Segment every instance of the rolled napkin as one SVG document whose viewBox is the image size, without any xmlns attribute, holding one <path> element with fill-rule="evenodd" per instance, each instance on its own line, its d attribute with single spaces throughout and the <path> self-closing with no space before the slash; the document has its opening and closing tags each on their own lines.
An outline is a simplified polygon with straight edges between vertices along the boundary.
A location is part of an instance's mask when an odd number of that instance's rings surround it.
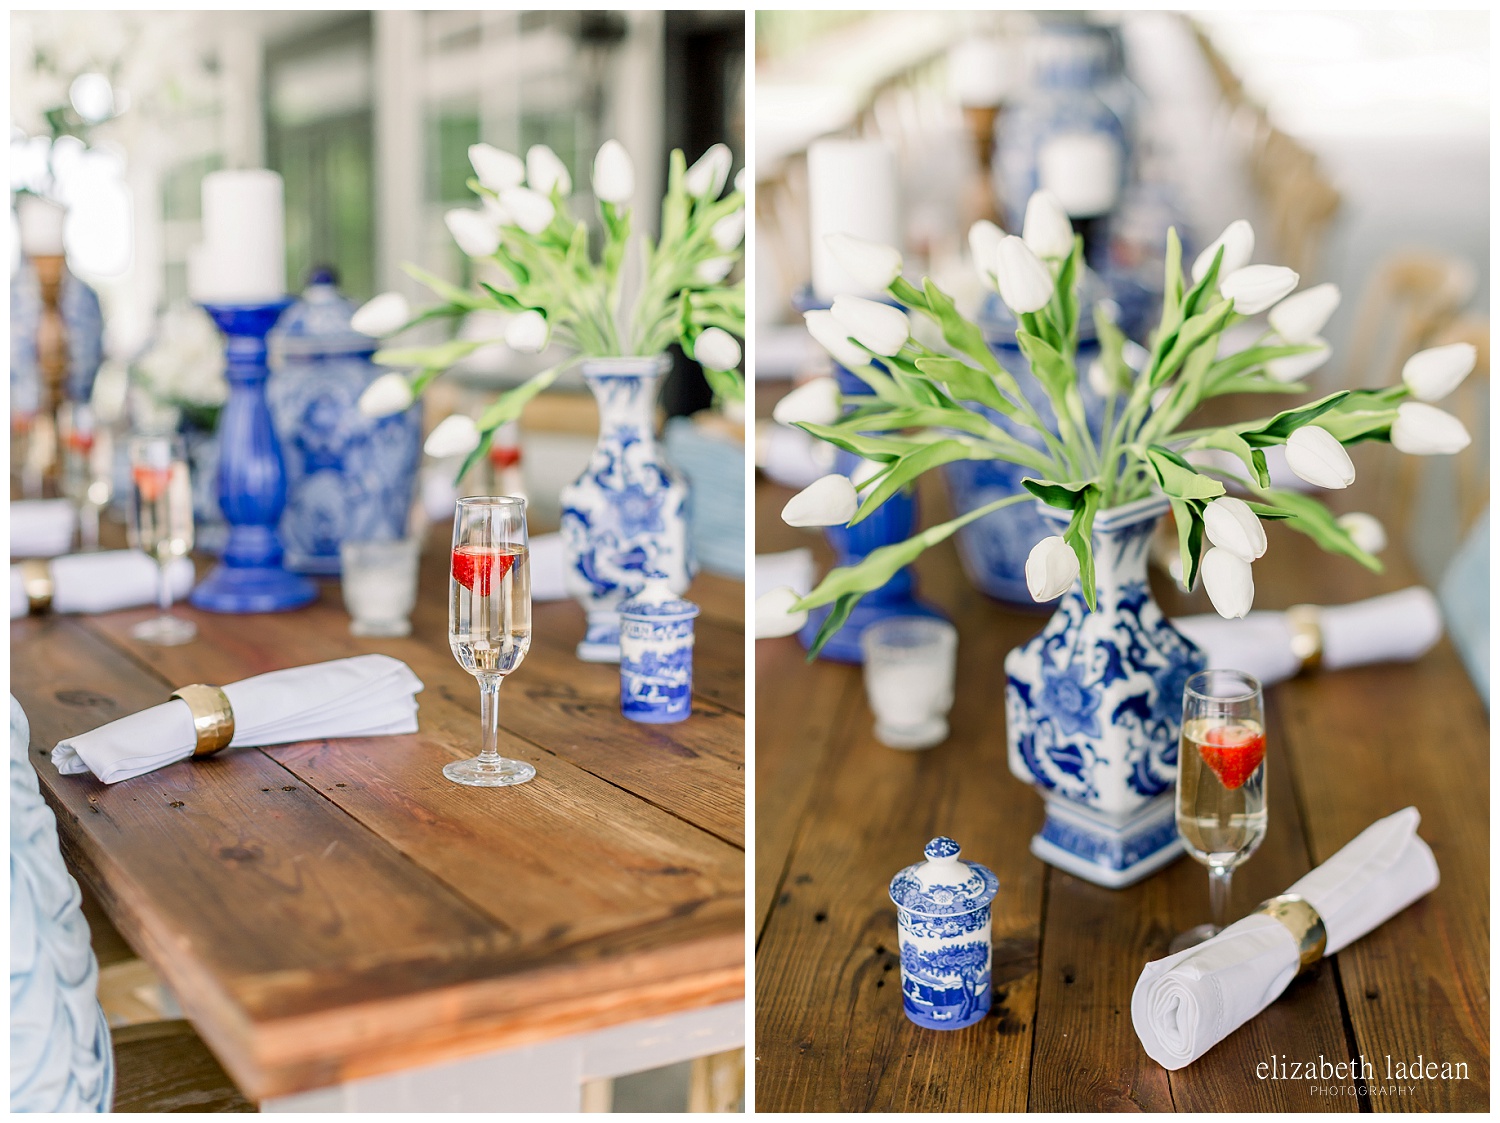
<svg viewBox="0 0 1500 1123">
<path fill-rule="evenodd" d="M 1342 606 L 1328 606 L 1317 609 L 1321 644 L 1321 666 L 1327 670 L 1383 662 L 1411 661 L 1421 656 L 1441 638 L 1443 627 L 1440 607 L 1434 595 L 1425 587 L 1414 587 Z M 1294 676 L 1302 664 L 1293 647 L 1294 630 L 1286 612 L 1258 611 L 1236 620 L 1227 620 L 1214 613 L 1173 619 L 1176 628 L 1206 651 L 1210 668 L 1240 669 L 1254 675 L 1266 686 Z"/>
<path fill-rule="evenodd" d="M 122 550 L 60 556 L 51 560 L 48 566 L 52 582 L 51 611 L 58 613 L 97 614 L 156 603 L 158 592 L 158 564 L 142 551 Z M 186 596 L 194 584 L 195 574 L 193 563 L 188 558 L 176 558 L 168 566 L 169 591 L 174 602 Z M 27 615 L 30 607 L 23 567 L 14 564 L 11 568 L 11 620 Z"/>
<path fill-rule="evenodd" d="M 21 500 L 10 504 L 10 553 L 12 558 L 51 558 L 65 553 L 71 548 L 77 521 L 77 513 L 72 501 L 65 499 Z"/>
<path fill-rule="evenodd" d="M 1270 1004 L 1299 973 L 1299 943 L 1288 928 L 1268 915 L 1253 913 L 1201 945 L 1146 965 L 1131 999 L 1133 1025 L 1148 1055 L 1171 1071 L 1190 1064 Z M 1416 834 L 1421 815 L 1410 806 L 1371 825 L 1328 860 L 1291 886 L 1287 892 L 1302 897 L 1321 917 L 1326 933 L 1325 956 L 1338 952 L 1432 890 L 1439 883 L 1438 871 L 1430 847 Z"/>
<path fill-rule="evenodd" d="M 406 664 L 388 655 L 369 654 L 261 674 L 221 687 L 233 710 L 234 734 L 227 747 L 266 746 L 306 740 L 408 733 L 418 730 L 416 695 L 424 686 Z M 93 774 L 107 784 L 128 779 L 192 756 L 197 743 L 193 715 L 186 702 L 176 698 L 59 742 L 52 751 L 52 763 L 64 775 Z"/>
</svg>

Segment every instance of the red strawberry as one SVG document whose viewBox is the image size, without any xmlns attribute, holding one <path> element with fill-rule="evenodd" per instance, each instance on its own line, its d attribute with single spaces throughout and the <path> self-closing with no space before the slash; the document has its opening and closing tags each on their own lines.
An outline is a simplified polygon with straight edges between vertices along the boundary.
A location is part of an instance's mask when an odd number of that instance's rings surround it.
<svg viewBox="0 0 1500 1123">
<path fill-rule="evenodd" d="M 1225 724 L 1210 728 L 1198 746 L 1201 758 L 1216 774 L 1226 789 L 1233 790 L 1239 789 L 1263 761 L 1265 753 L 1265 737 L 1263 732 L 1250 726 Z"/>
<path fill-rule="evenodd" d="M 500 548 L 462 546 L 455 549 L 452 556 L 452 577 L 477 596 L 490 596 L 492 584 L 505 579 L 517 556 L 517 552 Z"/>
<path fill-rule="evenodd" d="M 133 479 L 142 499 L 147 502 L 155 502 L 165 494 L 170 480 L 170 469 L 138 465 L 133 468 Z"/>
</svg>

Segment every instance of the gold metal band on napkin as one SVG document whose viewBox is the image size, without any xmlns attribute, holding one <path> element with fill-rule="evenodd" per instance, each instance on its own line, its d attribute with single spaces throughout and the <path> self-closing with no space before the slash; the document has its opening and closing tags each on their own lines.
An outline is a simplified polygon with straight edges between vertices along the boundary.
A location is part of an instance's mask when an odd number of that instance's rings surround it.
<svg viewBox="0 0 1500 1123">
<path fill-rule="evenodd" d="M 1324 956 L 1327 942 L 1326 930 L 1322 919 L 1313 906 L 1297 894 L 1284 894 L 1262 902 L 1254 911 L 1270 916 L 1287 928 L 1297 942 L 1300 959 L 1300 971 L 1308 970 Z"/>
<path fill-rule="evenodd" d="M 50 563 L 43 559 L 29 559 L 20 562 L 24 591 L 28 602 L 28 612 L 33 615 L 45 613 L 50 609 L 54 593 L 54 584 L 50 569 Z"/>
<path fill-rule="evenodd" d="M 195 758 L 207 757 L 228 746 L 233 737 L 235 725 L 230 701 L 222 689 L 207 684 L 191 684 L 174 691 L 170 696 L 186 702 L 192 714 L 197 741 L 193 754 Z"/>
<path fill-rule="evenodd" d="M 1321 666 L 1323 654 L 1323 637 L 1320 607 L 1310 604 L 1300 604 L 1287 609 L 1285 617 L 1292 634 L 1291 643 L 1292 651 L 1299 661 L 1300 671 L 1304 673 L 1318 670 Z"/>
</svg>

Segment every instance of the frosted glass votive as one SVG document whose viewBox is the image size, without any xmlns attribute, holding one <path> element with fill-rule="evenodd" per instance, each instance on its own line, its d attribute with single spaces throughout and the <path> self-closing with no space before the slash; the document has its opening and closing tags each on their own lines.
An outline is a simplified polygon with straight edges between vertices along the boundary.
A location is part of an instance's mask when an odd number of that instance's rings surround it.
<svg viewBox="0 0 1500 1123">
<path fill-rule="evenodd" d="M 415 604 L 420 542 L 416 539 L 347 542 L 341 543 L 342 590 L 345 606 L 351 617 L 350 633 L 357 636 L 406 636 L 411 630 L 409 617 Z"/>
<path fill-rule="evenodd" d="M 953 703 L 956 665 L 957 631 L 951 623 L 937 619 L 911 616 L 889 618 L 867 628 L 861 638 L 864 657 L 864 676 L 868 699 L 876 719 L 875 736 L 886 746 L 899 749 L 926 749 L 942 742 L 949 734 L 947 715 Z"/>
</svg>

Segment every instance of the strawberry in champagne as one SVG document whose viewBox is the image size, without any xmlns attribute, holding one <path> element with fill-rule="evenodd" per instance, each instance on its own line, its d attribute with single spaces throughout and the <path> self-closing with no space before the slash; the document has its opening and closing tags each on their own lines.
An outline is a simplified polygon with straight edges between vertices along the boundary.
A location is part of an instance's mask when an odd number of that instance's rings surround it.
<svg viewBox="0 0 1500 1123">
<path fill-rule="evenodd" d="M 453 550 L 450 589 L 450 645 L 459 663 L 472 675 L 504 675 L 518 667 L 529 647 L 531 630 L 529 554 L 525 546 L 494 546 L 460 545 Z"/>
</svg>

